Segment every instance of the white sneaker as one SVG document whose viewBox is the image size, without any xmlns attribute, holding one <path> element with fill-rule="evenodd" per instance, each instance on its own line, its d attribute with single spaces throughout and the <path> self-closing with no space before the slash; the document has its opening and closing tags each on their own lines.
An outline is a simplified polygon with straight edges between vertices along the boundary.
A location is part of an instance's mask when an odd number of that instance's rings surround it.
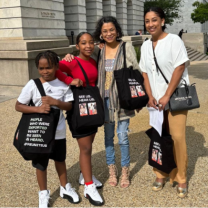
<svg viewBox="0 0 208 208">
<path fill-rule="evenodd" d="M 90 202 L 92 204 L 96 206 L 102 206 L 104 204 L 103 200 L 100 195 L 94 183 L 90 185 L 85 185 L 84 194 L 85 198 L 87 198 Z"/>
<path fill-rule="evenodd" d="M 67 183 L 65 187 L 65 188 L 61 186 L 60 187 L 60 196 L 65 199 L 66 199 L 71 203 L 76 204 L 80 202 L 78 194 L 76 193 L 74 188 L 72 188 L 70 183 Z"/>
<path fill-rule="evenodd" d="M 102 188 L 103 185 L 102 184 L 98 179 L 97 180 L 93 174 L 92 177 L 93 182 L 95 185 L 97 189 Z M 85 185 L 85 181 L 84 180 L 83 175 L 84 174 L 80 173 L 79 180 L 79 184 L 81 185 Z"/>
<path fill-rule="evenodd" d="M 49 201 L 50 197 L 50 191 L 48 190 L 42 190 L 44 191 L 39 191 L 39 208 L 48 208 Z"/>
</svg>

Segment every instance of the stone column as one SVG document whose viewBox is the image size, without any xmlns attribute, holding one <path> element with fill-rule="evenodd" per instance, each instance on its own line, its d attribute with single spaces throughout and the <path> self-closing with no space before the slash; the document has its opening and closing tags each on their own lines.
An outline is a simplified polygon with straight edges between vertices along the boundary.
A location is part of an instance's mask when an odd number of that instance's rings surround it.
<svg viewBox="0 0 208 208">
<path fill-rule="evenodd" d="M 127 0 L 116 0 L 116 15 L 117 19 L 121 26 L 123 31 L 124 35 L 128 35 L 127 28 Z"/>
<path fill-rule="evenodd" d="M 116 0 L 103 0 L 103 15 L 106 16 L 112 16 L 116 17 Z"/>
<path fill-rule="evenodd" d="M 86 8 L 87 24 L 87 31 L 91 33 L 93 33 L 95 31 L 95 27 L 97 22 L 103 15 L 103 11 L 102 0 L 86 0 Z"/>
<path fill-rule="evenodd" d="M 143 16 L 144 12 L 144 5 L 143 0 L 128 0 L 127 5 L 127 25 L 128 35 L 134 35 L 136 31 L 140 30 L 139 29 L 143 30 L 144 26 Z"/>
<path fill-rule="evenodd" d="M 71 31 L 74 31 L 74 35 L 77 36 L 79 33 L 87 30 L 86 17 L 86 5 L 85 0 L 64 0 L 65 14 L 66 30 L 66 34 L 68 37 L 71 36 Z"/>
<path fill-rule="evenodd" d="M 70 51 L 69 48 L 69 42 L 65 32 L 64 9 L 63 0 L 53 0 L 49 1 L 45 0 L 0 0 L 0 6 L 1 10 L 0 17 L 0 67 L 0 85 L 16 85 L 21 86 L 26 84 L 29 79 L 39 77 L 38 72 L 35 66 L 34 59 L 38 53 L 47 50 L 53 50 L 61 57 Z"/>
</svg>

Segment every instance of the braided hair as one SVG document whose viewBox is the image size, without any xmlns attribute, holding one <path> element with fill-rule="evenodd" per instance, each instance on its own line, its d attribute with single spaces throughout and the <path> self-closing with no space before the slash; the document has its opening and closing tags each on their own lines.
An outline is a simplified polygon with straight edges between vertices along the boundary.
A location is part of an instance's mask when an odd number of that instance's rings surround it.
<svg viewBox="0 0 208 208">
<path fill-rule="evenodd" d="M 36 56 L 35 61 L 36 66 L 38 69 L 39 64 L 39 60 L 43 58 L 47 59 L 49 66 L 50 64 L 53 68 L 53 66 L 57 66 L 59 63 L 59 58 L 58 56 L 55 52 L 48 50 L 47 51 L 40 53 Z"/>
</svg>

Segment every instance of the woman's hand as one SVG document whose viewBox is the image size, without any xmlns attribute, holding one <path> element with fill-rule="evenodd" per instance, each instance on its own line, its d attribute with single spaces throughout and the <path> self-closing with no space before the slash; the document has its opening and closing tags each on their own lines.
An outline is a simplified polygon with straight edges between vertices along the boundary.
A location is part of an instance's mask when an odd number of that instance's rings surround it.
<svg viewBox="0 0 208 208">
<path fill-rule="evenodd" d="M 152 96 L 153 97 L 149 97 L 149 100 L 147 105 L 148 107 L 152 107 L 156 109 L 157 110 L 158 110 L 157 105 L 157 100 Z"/>
<path fill-rule="evenodd" d="M 74 59 L 74 55 L 72 54 L 66 54 L 64 58 L 61 60 L 64 60 L 68 62 L 70 62 Z"/>
<path fill-rule="evenodd" d="M 103 43 L 99 43 L 98 47 L 101 49 L 103 48 L 105 44 Z"/>
<path fill-rule="evenodd" d="M 158 105 L 159 103 L 158 107 L 159 105 L 159 111 L 164 110 L 165 106 L 166 106 L 170 99 L 171 98 L 167 95 L 165 95 L 159 100 Z"/>
<path fill-rule="evenodd" d="M 83 86 L 83 81 L 77 78 L 78 79 L 73 79 L 73 81 L 69 84 L 77 87 Z"/>
</svg>

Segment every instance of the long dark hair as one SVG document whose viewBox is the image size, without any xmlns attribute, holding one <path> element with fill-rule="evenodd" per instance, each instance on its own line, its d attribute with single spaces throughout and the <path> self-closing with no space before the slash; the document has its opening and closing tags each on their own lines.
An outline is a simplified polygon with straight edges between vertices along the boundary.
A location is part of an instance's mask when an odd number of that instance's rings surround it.
<svg viewBox="0 0 208 208">
<path fill-rule="evenodd" d="M 115 17 L 111 16 L 105 16 L 101 18 L 100 18 L 97 23 L 95 31 L 93 34 L 93 37 L 96 39 L 94 40 L 101 41 L 100 37 L 101 33 L 101 30 L 104 23 L 113 23 L 115 27 L 118 34 L 118 37 L 116 38 L 121 39 L 119 38 L 123 37 L 123 32 L 120 25 Z"/>
<path fill-rule="evenodd" d="M 163 9 L 162 9 L 159 7 L 151 7 L 145 11 L 144 15 L 144 19 L 145 21 L 145 17 L 148 12 L 152 12 L 151 11 L 156 13 L 161 19 L 165 19 L 165 17 L 166 17 L 164 12 Z M 166 28 L 166 26 L 165 23 L 163 27 L 162 25 L 162 30 L 163 32 Z"/>
</svg>

